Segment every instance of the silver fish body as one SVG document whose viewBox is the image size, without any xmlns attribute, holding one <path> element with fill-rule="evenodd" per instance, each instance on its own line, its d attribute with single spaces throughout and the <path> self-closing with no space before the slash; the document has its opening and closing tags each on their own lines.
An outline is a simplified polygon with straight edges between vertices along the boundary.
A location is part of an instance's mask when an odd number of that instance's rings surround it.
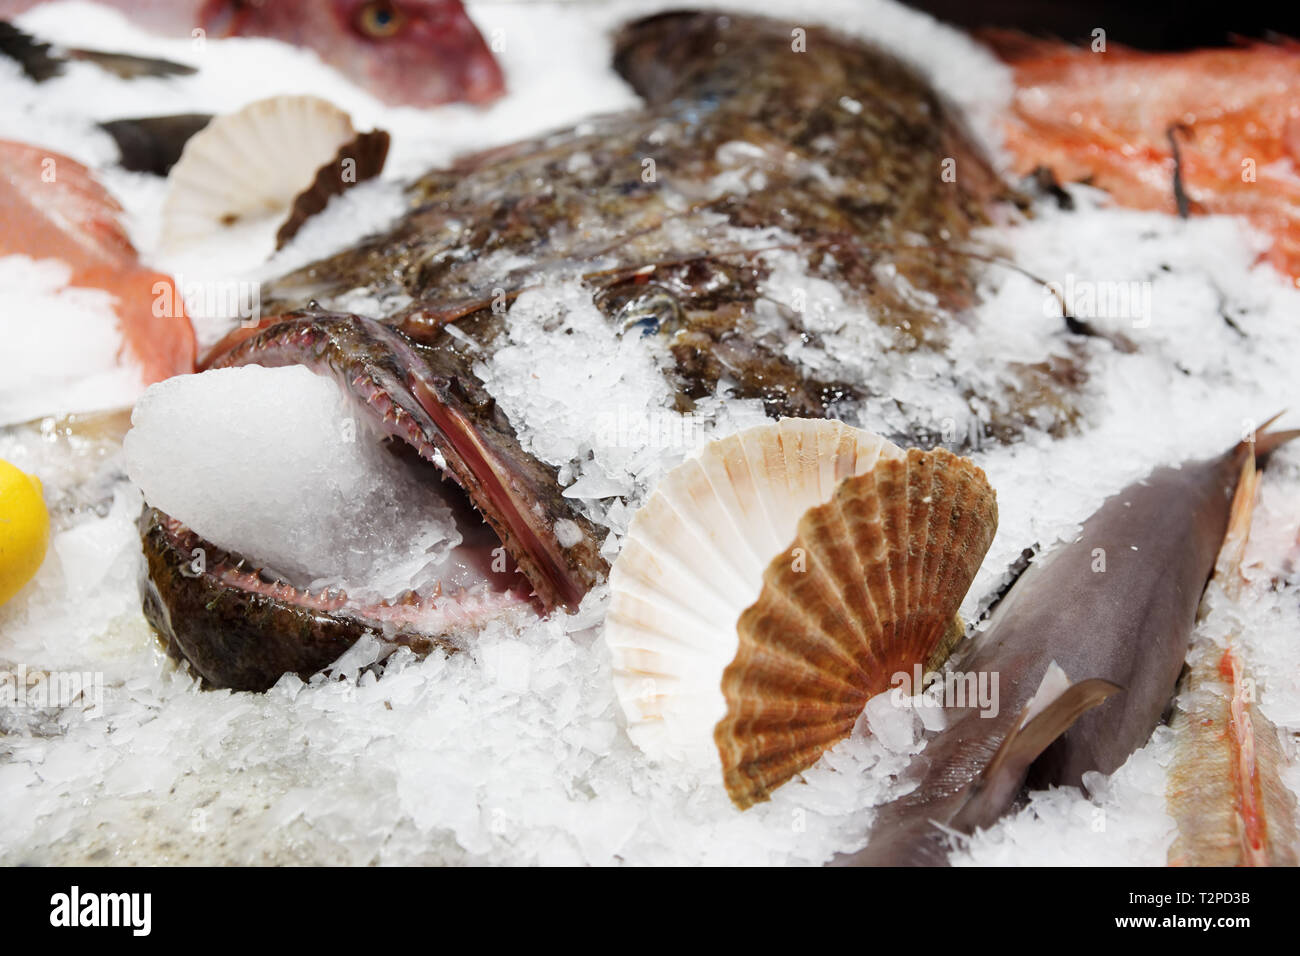
<svg viewBox="0 0 1300 956">
<path fill-rule="evenodd" d="M 1029 567 L 996 610 L 993 622 L 955 669 L 966 675 L 997 675 L 997 708 L 948 707 L 946 726 L 918 757 L 925 767 L 918 787 L 879 810 L 866 849 L 835 861 L 847 865 L 930 865 L 946 863 L 952 835 L 989 825 L 1010 808 L 1027 779 L 1033 786 L 1078 785 L 1086 771 L 1113 772 L 1150 737 L 1172 698 L 1186 656 L 1200 598 L 1226 530 L 1233 491 L 1248 446 L 1244 442 L 1218 458 L 1159 469 L 1108 499 L 1084 524 L 1078 537 Z M 1076 685 L 1047 705 L 1035 735 L 1026 714 L 1054 661 Z M 1259 438 L 1262 454 L 1289 438 L 1290 432 Z M 1055 727 L 1047 737 L 1040 731 L 1055 720 Z"/>
</svg>

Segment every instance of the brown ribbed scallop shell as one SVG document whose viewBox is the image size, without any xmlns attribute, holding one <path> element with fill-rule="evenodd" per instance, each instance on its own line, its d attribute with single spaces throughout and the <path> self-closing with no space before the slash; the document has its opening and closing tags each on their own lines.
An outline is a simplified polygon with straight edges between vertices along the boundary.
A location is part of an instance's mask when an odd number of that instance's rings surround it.
<svg viewBox="0 0 1300 956">
<path fill-rule="evenodd" d="M 276 249 L 283 248 L 298 232 L 308 219 L 323 211 L 331 198 L 341 194 L 351 186 L 374 178 L 382 172 L 390 145 L 390 135 L 382 129 L 359 134 L 341 146 L 333 159 L 318 169 L 310 185 L 295 197 L 288 216 L 277 232 Z M 349 175 L 346 162 L 352 163 Z"/>
<path fill-rule="evenodd" d="M 795 542 L 766 566 L 760 598 L 739 617 L 739 648 L 721 681 L 728 711 L 714 731 L 729 795 L 742 809 L 767 798 L 772 790 L 814 763 L 824 751 L 851 732 L 868 698 L 889 689 L 893 675 L 927 662 L 950 630 L 955 614 L 993 538 L 997 523 L 996 495 L 979 467 L 940 448 L 926 453 L 912 448 L 903 460 L 881 460 L 871 471 L 841 481 L 830 501 L 809 509 L 799 521 Z"/>
</svg>

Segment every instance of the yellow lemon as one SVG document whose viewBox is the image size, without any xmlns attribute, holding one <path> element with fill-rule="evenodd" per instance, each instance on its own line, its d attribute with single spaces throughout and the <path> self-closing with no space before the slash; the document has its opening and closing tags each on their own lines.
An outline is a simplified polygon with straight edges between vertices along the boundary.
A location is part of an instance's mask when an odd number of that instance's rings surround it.
<svg viewBox="0 0 1300 956">
<path fill-rule="evenodd" d="M 7 462 L 0 460 L 0 606 L 12 598 L 36 573 L 44 559 L 49 541 L 49 516 L 44 504 L 40 480 L 26 474 Z"/>
</svg>

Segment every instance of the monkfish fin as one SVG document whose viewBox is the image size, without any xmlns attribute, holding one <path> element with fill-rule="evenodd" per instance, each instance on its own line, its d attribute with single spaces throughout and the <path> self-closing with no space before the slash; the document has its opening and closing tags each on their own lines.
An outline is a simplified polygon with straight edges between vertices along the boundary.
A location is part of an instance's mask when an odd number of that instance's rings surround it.
<svg viewBox="0 0 1300 956">
<path fill-rule="evenodd" d="M 1001 744 L 986 768 L 970 785 L 968 798 L 949 824 L 956 830 L 968 833 L 979 827 L 989 826 L 1003 814 L 1023 784 L 1031 764 L 1051 743 L 1068 730 L 1081 715 L 1123 689 L 1110 681 L 1094 678 L 1072 683 L 1061 668 L 1053 661 L 1034 695 L 1024 709 L 1016 727 Z"/>
</svg>

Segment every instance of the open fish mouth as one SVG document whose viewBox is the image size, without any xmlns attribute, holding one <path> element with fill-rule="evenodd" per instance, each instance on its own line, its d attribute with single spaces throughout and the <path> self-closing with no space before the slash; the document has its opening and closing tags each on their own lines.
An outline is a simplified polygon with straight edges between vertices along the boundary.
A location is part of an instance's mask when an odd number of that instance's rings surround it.
<svg viewBox="0 0 1300 956">
<path fill-rule="evenodd" d="M 431 588 L 375 599 L 373 595 L 352 597 L 342 588 L 313 590 L 256 565 L 255 558 L 212 545 L 180 521 L 157 508 L 147 507 L 139 522 L 149 571 L 143 590 L 147 616 L 174 651 L 186 658 L 211 685 L 265 690 L 285 672 L 312 673 L 327 665 L 368 632 L 420 650 L 454 643 L 455 638 L 502 614 L 573 610 L 607 571 L 596 528 L 561 496 L 554 472 L 524 450 L 507 421 L 458 357 L 419 346 L 395 330 L 360 316 L 312 311 L 284 316 L 209 359 L 208 368 L 304 366 L 335 381 L 367 428 L 425 476 L 435 473 L 444 477 L 442 498 L 454 513 L 462 541 L 437 569 L 445 575 Z"/>
<path fill-rule="evenodd" d="M 143 584 L 145 616 L 166 639 L 171 652 L 187 660 L 209 685 L 242 690 L 265 690 L 286 673 L 311 674 L 327 666 L 367 633 L 424 654 L 438 647 L 454 650 L 457 636 L 509 612 L 532 608 L 527 581 L 516 573 L 505 586 L 495 585 L 488 574 L 452 593 L 439 587 L 427 595 L 409 591 L 391 600 L 371 601 L 353 599 L 342 589 L 324 589 L 318 594 L 291 584 L 235 554 L 213 546 L 177 520 L 148 507 L 139 520 L 149 572 Z M 482 552 L 461 548 L 457 557 L 464 566 L 482 565 Z"/>
</svg>

